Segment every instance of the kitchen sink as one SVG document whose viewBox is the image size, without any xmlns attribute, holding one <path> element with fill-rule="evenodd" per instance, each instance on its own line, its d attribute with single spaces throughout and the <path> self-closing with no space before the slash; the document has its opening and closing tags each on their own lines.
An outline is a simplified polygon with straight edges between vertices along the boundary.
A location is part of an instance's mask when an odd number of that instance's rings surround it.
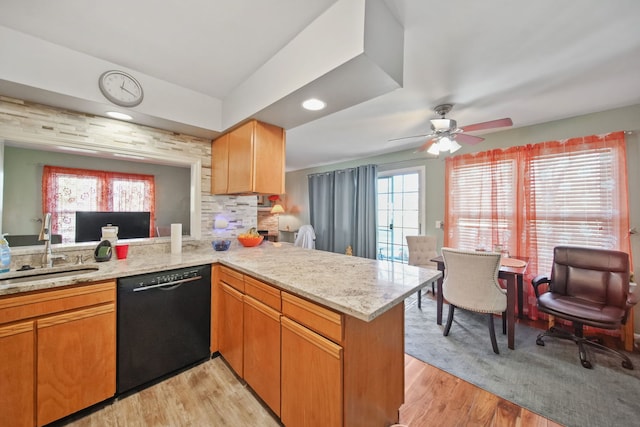
<svg viewBox="0 0 640 427">
<path fill-rule="evenodd" d="M 41 280 L 80 275 L 95 272 L 99 270 L 99 267 L 94 265 L 78 265 L 76 266 L 65 266 L 49 268 L 36 268 L 28 270 L 17 271 L 1 275 L 0 276 L 0 286 L 23 283 L 37 280 Z"/>
</svg>

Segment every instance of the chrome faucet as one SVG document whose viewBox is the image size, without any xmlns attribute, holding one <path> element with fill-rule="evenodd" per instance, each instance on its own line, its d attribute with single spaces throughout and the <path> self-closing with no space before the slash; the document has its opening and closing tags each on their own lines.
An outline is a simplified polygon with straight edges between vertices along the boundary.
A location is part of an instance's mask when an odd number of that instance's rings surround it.
<svg viewBox="0 0 640 427">
<path fill-rule="evenodd" d="M 42 267 L 44 268 L 53 266 L 53 262 L 52 253 L 50 246 L 50 241 L 51 235 L 50 231 L 51 225 L 51 213 L 46 213 L 42 221 L 42 225 L 41 230 L 39 236 L 39 241 L 45 241 L 45 246 L 44 253 L 42 257 Z"/>
</svg>

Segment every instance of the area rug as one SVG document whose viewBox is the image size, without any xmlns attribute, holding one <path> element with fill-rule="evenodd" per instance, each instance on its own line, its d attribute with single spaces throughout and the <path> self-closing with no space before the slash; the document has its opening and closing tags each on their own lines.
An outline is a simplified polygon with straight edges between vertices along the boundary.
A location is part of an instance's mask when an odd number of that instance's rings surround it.
<svg viewBox="0 0 640 427">
<path fill-rule="evenodd" d="M 446 303 L 443 312 L 443 325 L 436 325 L 436 302 L 423 297 L 421 310 L 411 301 L 407 302 L 405 320 L 405 352 L 418 359 L 452 374 L 481 388 L 563 425 L 581 427 L 625 426 L 640 425 L 640 356 L 636 353 L 629 355 L 634 365 L 634 370 L 623 369 L 619 358 L 594 349 L 588 349 L 594 369 L 585 369 L 580 364 L 577 346 L 571 341 L 549 338 L 545 339 L 545 346 L 536 346 L 535 339 L 540 330 L 516 323 L 514 351 L 508 349 L 506 335 L 501 334 L 501 321 L 496 317 L 495 324 L 500 354 L 493 354 L 485 316 L 456 309 L 453 325 L 447 338 L 442 335 L 448 309 Z"/>
</svg>

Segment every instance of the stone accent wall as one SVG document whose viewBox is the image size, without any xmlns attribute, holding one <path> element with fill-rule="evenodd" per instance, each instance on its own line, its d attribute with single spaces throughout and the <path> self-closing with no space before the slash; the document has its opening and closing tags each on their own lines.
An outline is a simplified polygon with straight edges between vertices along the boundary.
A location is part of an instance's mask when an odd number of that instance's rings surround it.
<svg viewBox="0 0 640 427">
<path fill-rule="evenodd" d="M 211 170 L 211 140 L 83 113 L 75 112 L 7 97 L 0 95 L 0 140 L 22 142 L 37 144 L 59 144 L 70 143 L 79 144 L 89 149 L 119 148 L 129 153 L 152 154 L 170 160 L 176 157 L 196 157 L 201 159 L 201 228 L 203 240 L 211 238 L 213 234 L 213 221 L 216 216 L 223 215 L 229 222 L 229 227 L 223 231 L 225 235 L 234 236 L 251 227 L 257 227 L 257 196 L 215 196 L 210 194 Z"/>
<path fill-rule="evenodd" d="M 262 230 L 267 230 L 271 234 L 278 234 L 279 218 L 277 214 L 272 214 L 268 211 L 258 211 L 257 216 L 257 220 L 258 224 L 257 229 Z"/>
</svg>

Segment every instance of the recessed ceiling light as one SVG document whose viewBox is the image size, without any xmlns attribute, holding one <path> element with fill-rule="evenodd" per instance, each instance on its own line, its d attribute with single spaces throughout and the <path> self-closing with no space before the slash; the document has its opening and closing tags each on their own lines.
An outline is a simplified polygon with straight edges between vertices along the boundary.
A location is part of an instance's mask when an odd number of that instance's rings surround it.
<svg viewBox="0 0 640 427">
<path fill-rule="evenodd" d="M 313 98 L 305 100 L 302 104 L 303 108 L 308 109 L 306 110 L 316 111 L 324 109 L 326 107 L 326 103 L 324 101 L 314 98 Z"/>
<path fill-rule="evenodd" d="M 107 115 L 113 118 L 121 120 L 132 120 L 132 116 L 129 115 L 124 113 L 118 112 L 114 112 L 110 111 L 105 113 L 107 114 Z"/>
</svg>

